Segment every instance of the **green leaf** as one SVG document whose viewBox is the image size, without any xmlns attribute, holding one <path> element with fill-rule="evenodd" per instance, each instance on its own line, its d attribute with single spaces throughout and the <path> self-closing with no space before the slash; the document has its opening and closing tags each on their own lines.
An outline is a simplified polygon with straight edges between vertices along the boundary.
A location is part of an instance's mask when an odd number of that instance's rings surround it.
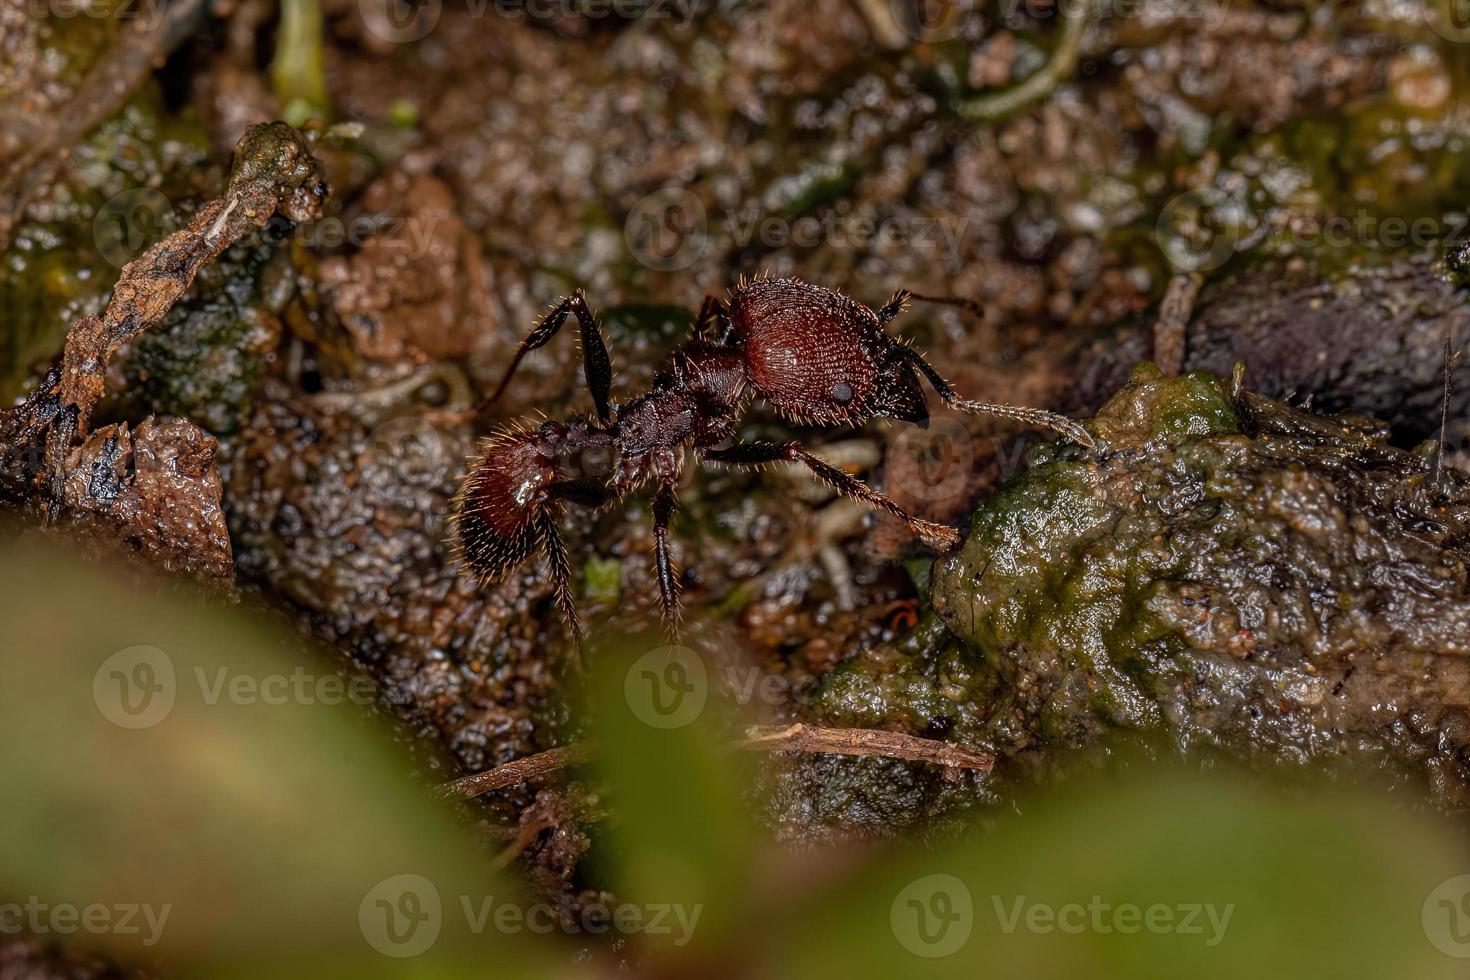
<svg viewBox="0 0 1470 980">
<path fill-rule="evenodd" d="M 0 743 L 6 744 L 6 804 L 0 808 L 0 898 L 40 936 L 103 950 L 126 962 L 156 962 L 171 974 L 211 976 L 481 976 L 488 961 L 518 976 L 549 975 L 542 958 L 559 951 L 544 940 L 470 918 L 486 898 L 525 905 L 526 898 L 486 869 L 481 847 L 458 831 L 449 806 L 408 781 L 409 762 L 361 703 L 373 700 L 370 679 L 339 677 L 330 661 L 294 639 L 273 632 L 217 599 L 191 598 L 181 586 L 137 586 L 138 569 L 89 565 L 23 551 L 0 551 Z M 78 929 L 71 917 L 89 911 L 93 926 Z"/>
<path fill-rule="evenodd" d="M 1465 852 L 1437 821 L 1398 809 L 1384 798 L 1334 789 L 1288 791 L 1225 780 L 1172 775 L 1045 796 L 986 835 L 943 853 L 910 857 L 808 894 L 802 911 L 787 910 L 768 924 L 771 941 L 792 977 L 881 977 L 1176 978 L 1185 964 L 1191 978 L 1394 976 L 1429 978 L 1461 975 L 1464 963 L 1443 955 L 1437 941 L 1470 955 L 1470 933 L 1458 944 L 1453 925 L 1466 926 L 1470 879 L 1453 880 L 1470 870 Z"/>
<path fill-rule="evenodd" d="M 686 948 L 696 931 L 701 943 L 714 941 L 742 923 L 754 875 L 755 834 L 741 793 L 750 782 L 748 757 L 728 747 L 740 728 L 715 696 L 717 678 L 696 651 L 652 638 L 629 637 L 602 644 L 589 655 L 595 719 L 596 773 L 611 786 L 615 825 L 592 855 L 596 869 L 620 897 L 651 915 L 661 909 L 668 929 L 645 935 L 651 945 L 669 950 Z"/>
</svg>

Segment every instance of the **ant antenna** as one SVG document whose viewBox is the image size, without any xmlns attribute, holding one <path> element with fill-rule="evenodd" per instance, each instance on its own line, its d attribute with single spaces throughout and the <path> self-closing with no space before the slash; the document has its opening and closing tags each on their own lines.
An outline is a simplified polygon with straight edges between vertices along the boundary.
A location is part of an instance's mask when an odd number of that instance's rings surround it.
<svg viewBox="0 0 1470 980">
<path fill-rule="evenodd" d="M 985 318 L 985 309 L 980 303 L 972 299 L 963 297 L 941 297 L 912 293 L 908 293 L 908 297 L 916 300 L 943 305 L 948 305 L 963 308 L 982 320 Z"/>
</svg>

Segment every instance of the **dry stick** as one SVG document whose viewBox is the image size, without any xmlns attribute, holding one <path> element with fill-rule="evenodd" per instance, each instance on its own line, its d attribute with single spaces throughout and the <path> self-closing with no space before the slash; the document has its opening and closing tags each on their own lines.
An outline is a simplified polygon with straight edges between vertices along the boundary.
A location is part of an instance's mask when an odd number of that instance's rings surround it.
<svg viewBox="0 0 1470 980">
<path fill-rule="evenodd" d="M 1086 29 L 1094 15 L 1098 0 L 1084 0 L 1079 10 L 1069 14 L 1064 11 L 1071 6 L 1063 3 L 1056 8 L 1063 11 L 1064 26 L 1062 36 L 1048 63 L 1025 80 L 1002 92 L 957 100 L 954 105 L 955 112 L 965 120 L 977 122 L 992 121 L 1020 109 L 1045 96 L 1075 71 L 1080 57 L 1081 42 Z"/>
<path fill-rule="evenodd" d="M 436 793 L 441 797 L 469 799 L 491 791 L 508 787 L 517 783 L 551 773 L 570 765 L 587 761 L 592 754 L 588 743 L 574 742 L 566 745 L 515 760 L 493 769 L 466 776 L 441 786 Z"/>
<path fill-rule="evenodd" d="M 31 150 L 5 168 L 10 176 L 0 182 L 0 254 L 8 249 L 13 228 L 30 202 L 48 185 L 66 154 L 96 126 L 116 113 L 146 76 L 191 33 L 204 0 L 174 0 L 158 18 L 143 17 L 130 21 L 113 47 L 93 66 L 67 105 L 55 116 L 56 122 Z"/>
<path fill-rule="evenodd" d="M 797 723 L 788 726 L 760 725 L 747 727 L 744 739 L 733 744 L 730 748 L 742 750 L 789 751 L 861 756 L 880 756 L 957 768 L 987 771 L 993 768 L 995 756 L 949 743 L 881 730 L 832 728 Z M 518 759 L 496 768 L 460 778 L 438 788 L 439 797 L 468 799 L 557 771 L 567 766 L 587 761 L 593 752 L 587 743 L 574 742 L 567 745 Z"/>
<path fill-rule="evenodd" d="M 161 320 L 188 289 L 201 268 L 246 235 L 261 228 L 276 213 L 298 222 L 317 217 L 327 190 L 318 165 L 300 134 L 282 122 L 250 126 L 238 144 L 225 196 L 204 206 L 188 225 L 163 239 L 124 267 L 103 314 L 83 317 L 69 329 L 61 362 L 19 407 L 0 410 L 0 439 L 45 440 L 45 469 L 50 476 L 52 501 L 59 501 L 66 460 L 75 437 L 86 434 L 91 412 L 104 393 L 107 364 L 117 349 Z"/>
<path fill-rule="evenodd" d="M 1187 329 L 1204 279 L 1198 272 L 1176 274 L 1169 280 L 1160 304 L 1159 314 L 1154 326 L 1154 359 L 1164 374 L 1171 377 L 1180 374 L 1185 360 Z"/>
<path fill-rule="evenodd" d="M 747 728 L 745 740 L 736 744 L 735 748 L 774 751 L 796 751 L 861 756 L 881 756 L 951 767 L 988 771 L 994 767 L 994 755 L 967 749 L 958 745 L 890 731 L 846 728 L 829 728 L 797 723 L 788 726 L 758 725 Z"/>
</svg>

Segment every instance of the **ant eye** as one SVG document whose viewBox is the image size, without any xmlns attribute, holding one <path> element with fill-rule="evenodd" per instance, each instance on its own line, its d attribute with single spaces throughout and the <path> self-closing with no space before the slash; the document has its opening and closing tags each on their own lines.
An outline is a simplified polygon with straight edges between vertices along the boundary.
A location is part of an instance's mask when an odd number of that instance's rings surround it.
<svg viewBox="0 0 1470 980">
<path fill-rule="evenodd" d="M 852 401 L 854 394 L 852 386 L 845 382 L 839 382 L 831 389 L 831 397 L 840 404 L 845 405 Z"/>
</svg>

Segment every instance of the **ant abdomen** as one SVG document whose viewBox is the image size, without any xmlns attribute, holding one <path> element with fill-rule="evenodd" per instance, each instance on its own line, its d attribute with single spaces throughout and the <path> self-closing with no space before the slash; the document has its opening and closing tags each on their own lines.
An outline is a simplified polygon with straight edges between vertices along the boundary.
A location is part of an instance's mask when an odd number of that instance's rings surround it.
<svg viewBox="0 0 1470 980">
<path fill-rule="evenodd" d="M 467 476 L 456 500 L 454 519 L 464 559 L 481 578 L 495 580 L 534 551 L 543 532 L 543 521 L 554 506 L 551 489 L 558 476 L 558 460 L 561 441 L 556 423 L 548 423 L 535 430 L 511 430 L 488 439 L 470 465 Z"/>
</svg>

